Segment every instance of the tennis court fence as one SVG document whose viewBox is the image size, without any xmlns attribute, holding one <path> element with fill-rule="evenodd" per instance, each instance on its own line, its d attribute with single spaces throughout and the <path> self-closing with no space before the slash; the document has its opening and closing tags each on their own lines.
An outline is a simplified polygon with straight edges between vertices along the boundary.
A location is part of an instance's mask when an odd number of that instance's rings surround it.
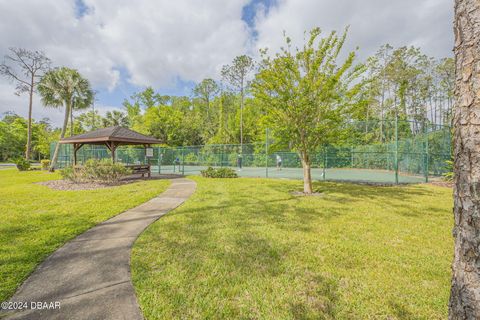
<svg viewBox="0 0 480 320">
<path fill-rule="evenodd" d="M 381 125 L 364 122 L 362 127 L 358 122 L 353 125 L 357 129 L 350 132 L 350 145 L 320 147 L 317 152 L 311 154 L 313 179 L 322 180 L 356 181 L 382 183 L 418 183 L 440 178 L 449 169 L 446 162 L 451 159 L 451 134 L 449 126 L 426 125 L 415 127 L 416 123 L 395 121 L 385 122 Z M 195 175 L 209 167 L 229 167 L 235 169 L 240 176 L 255 177 L 301 179 L 304 175 L 299 154 L 284 148 L 280 142 L 268 138 L 268 131 L 264 142 L 249 144 L 225 144 L 172 147 L 153 147 L 153 157 L 146 158 L 144 148 L 124 146 L 118 148 L 116 152 L 116 161 L 127 164 L 151 164 L 153 173 L 164 174 L 178 173 L 186 175 Z M 110 153 L 106 147 L 85 145 L 77 152 L 77 159 L 80 164 L 91 158 L 111 158 Z M 60 145 L 58 167 L 71 166 L 73 157 L 73 147 L 69 145 Z M 52 144 L 52 155 L 55 144 Z"/>
</svg>

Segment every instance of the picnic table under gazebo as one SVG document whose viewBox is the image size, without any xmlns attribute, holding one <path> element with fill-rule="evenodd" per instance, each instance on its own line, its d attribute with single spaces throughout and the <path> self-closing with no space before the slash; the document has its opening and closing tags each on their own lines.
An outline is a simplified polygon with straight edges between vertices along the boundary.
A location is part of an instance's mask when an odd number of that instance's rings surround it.
<svg viewBox="0 0 480 320">
<path fill-rule="evenodd" d="M 160 144 L 161 141 L 152 137 L 147 136 L 126 128 L 119 126 L 114 126 L 112 127 L 104 128 L 82 134 L 64 138 L 59 141 L 60 144 L 73 144 L 73 153 L 74 165 L 77 165 L 77 153 L 80 148 L 85 145 L 105 145 L 111 153 L 112 161 L 115 162 L 115 154 L 117 147 L 125 145 L 143 145 L 147 149 L 153 144 Z M 134 173 L 147 173 L 150 177 L 150 165 L 128 165 L 132 169 Z"/>
</svg>

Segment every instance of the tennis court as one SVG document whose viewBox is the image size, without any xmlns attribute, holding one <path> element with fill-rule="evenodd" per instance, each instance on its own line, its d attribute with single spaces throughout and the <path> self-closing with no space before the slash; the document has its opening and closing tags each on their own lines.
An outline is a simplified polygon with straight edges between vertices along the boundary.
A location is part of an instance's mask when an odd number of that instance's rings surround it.
<svg viewBox="0 0 480 320">
<path fill-rule="evenodd" d="M 312 168 L 312 178 L 316 180 L 341 181 L 363 182 L 389 184 L 395 184 L 395 171 L 364 169 L 342 168 L 330 168 L 323 170 L 323 168 Z M 241 177 L 252 177 L 286 179 L 303 179 L 303 172 L 302 168 L 283 168 L 280 170 L 274 167 L 244 167 L 240 170 L 236 167 L 228 167 L 234 170 Z M 162 165 L 161 167 L 157 166 L 152 167 L 153 173 L 168 174 L 175 173 L 189 175 L 199 175 L 201 171 L 207 169 L 208 166 L 186 166 Z M 398 177 L 399 183 L 420 183 L 425 182 L 425 177 L 418 175 L 411 175 L 400 173 Z"/>
</svg>

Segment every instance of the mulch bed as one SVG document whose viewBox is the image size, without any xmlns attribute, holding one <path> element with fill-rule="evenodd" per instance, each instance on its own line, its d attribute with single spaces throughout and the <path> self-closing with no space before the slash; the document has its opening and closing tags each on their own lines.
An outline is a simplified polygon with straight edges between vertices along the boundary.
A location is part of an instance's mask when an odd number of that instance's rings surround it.
<svg viewBox="0 0 480 320">
<path fill-rule="evenodd" d="M 170 174 L 172 175 L 164 174 L 166 175 L 155 176 L 148 178 L 144 178 L 136 176 L 129 176 L 122 179 L 119 182 L 110 184 L 96 182 L 82 183 L 75 183 L 68 180 L 53 180 L 36 183 L 42 185 L 43 185 L 55 190 L 62 190 L 66 191 L 73 190 L 92 190 L 112 187 L 119 186 L 136 182 L 141 181 L 161 179 L 173 179 L 178 178 L 181 176 Z"/>
<path fill-rule="evenodd" d="M 128 184 L 137 181 L 132 179 L 133 180 L 122 180 L 117 183 L 113 184 L 106 184 L 94 182 L 86 183 L 76 183 L 66 180 L 54 180 L 37 183 L 43 185 L 55 190 L 62 190 L 66 191 L 73 190 L 92 190 L 111 187 Z"/>
</svg>

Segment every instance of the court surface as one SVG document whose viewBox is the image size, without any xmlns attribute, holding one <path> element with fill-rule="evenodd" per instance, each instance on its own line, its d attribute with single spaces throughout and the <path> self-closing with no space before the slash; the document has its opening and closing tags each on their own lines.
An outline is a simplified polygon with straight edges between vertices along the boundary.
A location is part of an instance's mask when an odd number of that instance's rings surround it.
<svg viewBox="0 0 480 320">
<path fill-rule="evenodd" d="M 342 168 L 329 168 L 325 170 L 325 176 L 323 168 L 312 168 L 312 178 L 316 180 L 347 181 L 381 183 L 395 183 L 395 171 L 364 169 Z M 236 171 L 239 176 L 244 177 L 250 177 L 296 179 L 303 179 L 303 172 L 302 168 L 283 168 L 280 170 L 274 167 L 267 168 L 263 167 L 245 167 L 240 170 L 235 167 L 229 167 Z M 207 169 L 207 166 L 176 166 L 170 165 L 166 166 L 162 165 L 159 170 L 159 166 L 152 166 L 152 172 L 164 174 L 177 173 L 182 173 L 186 175 L 199 175 L 201 170 Z M 420 183 L 425 182 L 425 177 L 420 175 L 410 175 L 399 172 L 399 183 Z"/>
</svg>

